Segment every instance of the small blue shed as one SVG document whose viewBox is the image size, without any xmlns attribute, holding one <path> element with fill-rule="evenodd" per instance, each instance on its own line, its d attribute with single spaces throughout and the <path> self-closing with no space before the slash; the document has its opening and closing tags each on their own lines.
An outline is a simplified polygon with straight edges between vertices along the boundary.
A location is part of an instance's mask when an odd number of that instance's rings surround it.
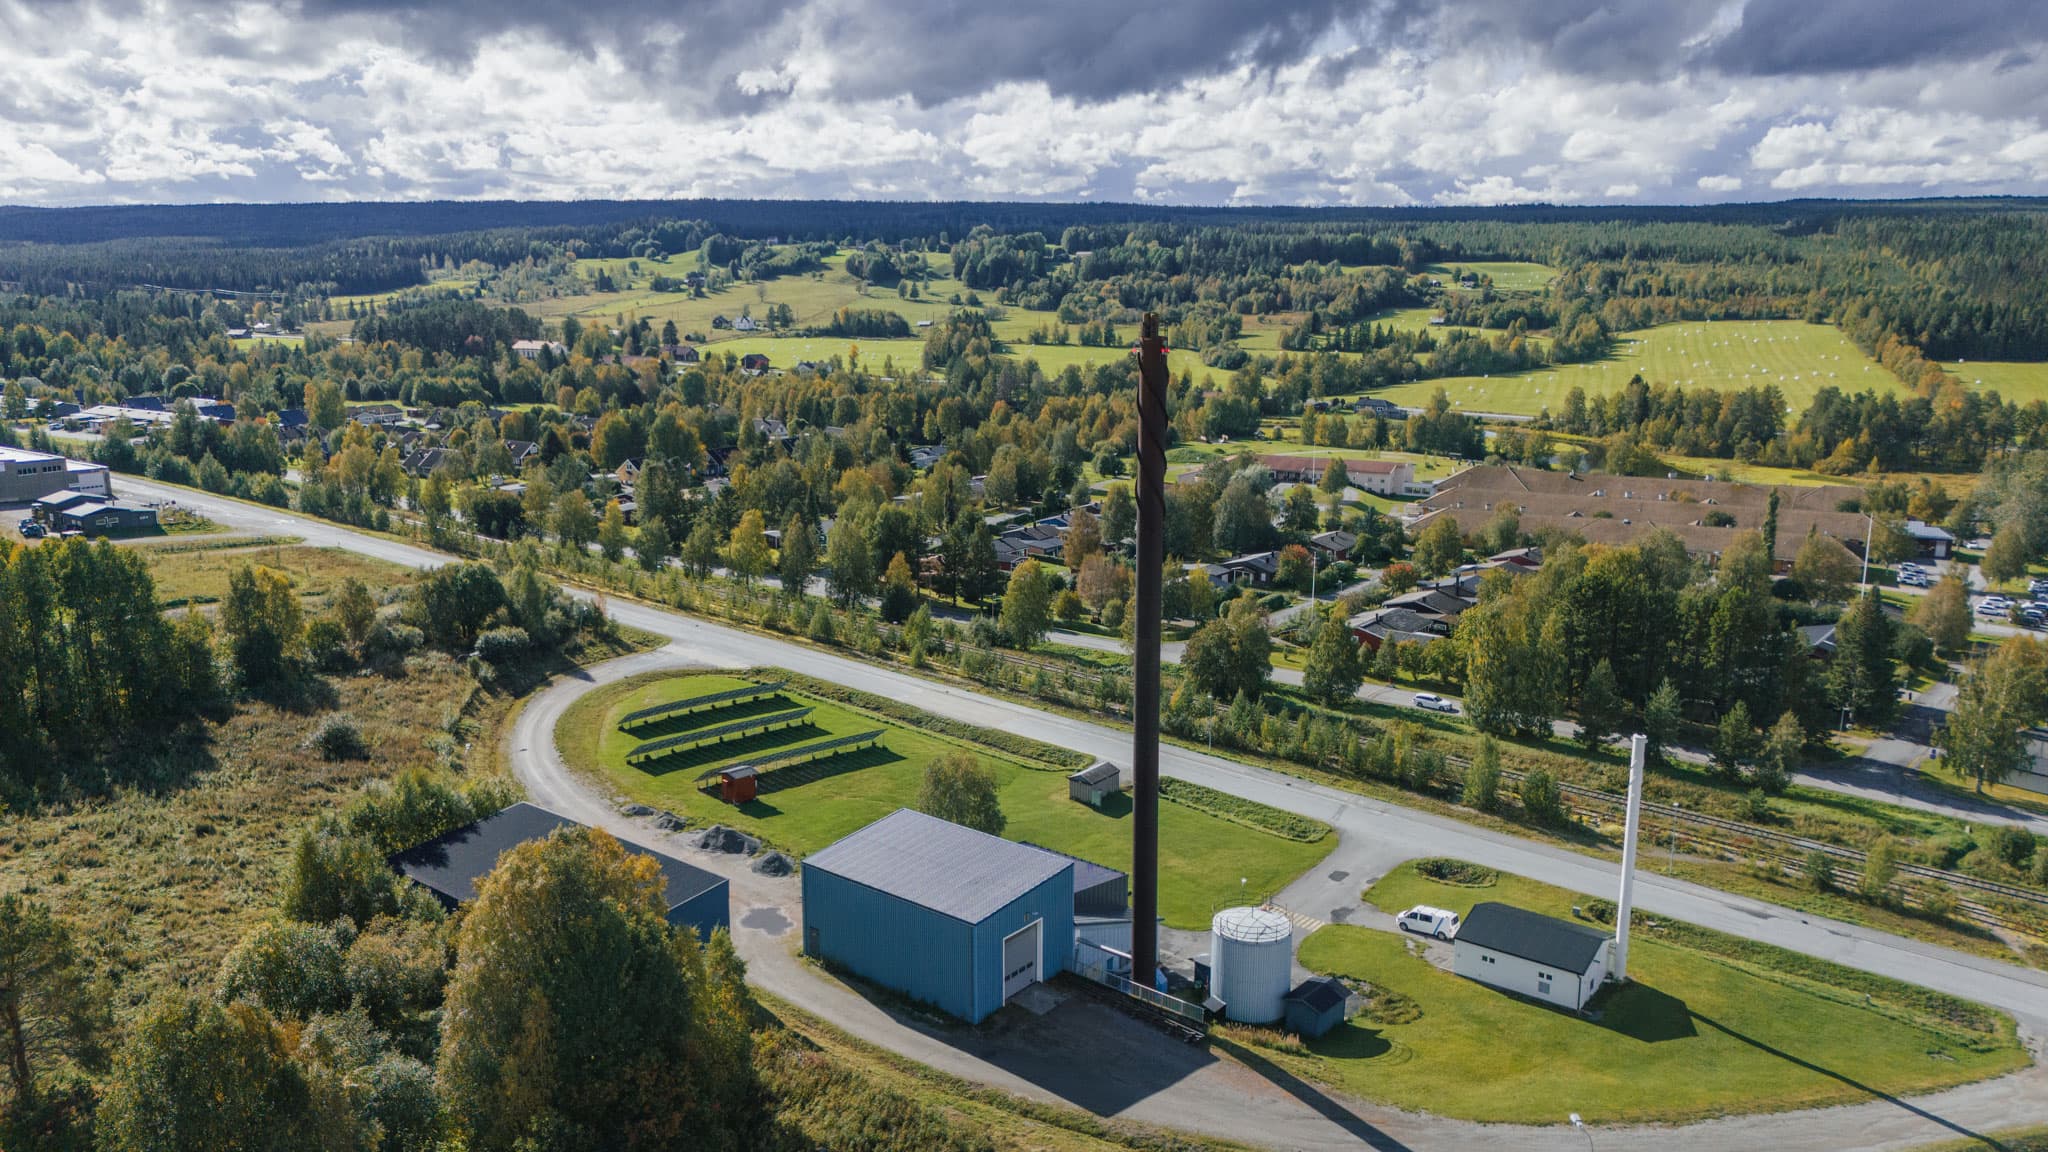
<svg viewBox="0 0 2048 1152">
<path fill-rule="evenodd" d="M 1344 1021 L 1349 997 L 1349 989 L 1340 981 L 1332 977 L 1320 976 L 1303 981 L 1283 998 L 1285 1030 L 1309 1039 L 1319 1038 Z"/>
<path fill-rule="evenodd" d="M 901 809 L 806 858 L 801 872 L 805 953 L 976 1024 L 1024 989 L 1072 966 L 1074 939 L 1073 862 L 1066 857 L 978 832 L 910 809 Z"/>
</svg>

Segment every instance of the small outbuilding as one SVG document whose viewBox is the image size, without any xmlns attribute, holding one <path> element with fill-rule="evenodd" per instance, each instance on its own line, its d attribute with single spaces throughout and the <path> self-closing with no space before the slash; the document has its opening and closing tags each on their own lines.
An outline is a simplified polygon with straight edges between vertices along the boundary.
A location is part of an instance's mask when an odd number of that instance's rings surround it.
<svg viewBox="0 0 2048 1152">
<path fill-rule="evenodd" d="M 1283 998 L 1285 1029 L 1307 1039 L 1319 1038 L 1345 1020 L 1350 990 L 1335 977 L 1317 976 L 1301 982 Z"/>
<path fill-rule="evenodd" d="M 493 870 L 503 852 L 530 841 L 543 839 L 559 830 L 585 827 L 581 823 L 523 801 L 392 856 L 390 864 L 405 876 L 425 888 L 450 910 L 476 899 L 478 882 Z M 727 879 L 659 852 L 621 841 L 625 850 L 656 860 L 666 882 L 667 921 L 678 927 L 691 927 L 706 939 L 716 928 L 729 928 L 729 885 Z"/>
<path fill-rule="evenodd" d="M 908 809 L 900 809 L 806 858 L 802 871 L 804 952 L 974 1024 L 980 1022 L 1029 986 L 1071 968 L 1075 942 L 1073 862 L 1066 857 L 990 835 Z"/>
<path fill-rule="evenodd" d="M 718 775 L 720 796 L 725 803 L 737 805 L 753 801 L 758 795 L 758 770 L 750 765 L 737 765 L 721 770 Z"/>
<path fill-rule="evenodd" d="M 78 532 L 88 536 L 95 536 L 147 531 L 158 526 L 157 509 L 110 502 L 86 501 L 58 510 L 51 516 L 55 527 L 62 532 Z"/>
<path fill-rule="evenodd" d="M 1069 776 L 1070 798 L 1099 809 L 1107 798 L 1121 793 L 1121 771 L 1116 765 L 1107 761 L 1098 761 L 1088 767 Z"/>
<path fill-rule="evenodd" d="M 1599 988 L 1609 969 L 1613 938 L 1603 931 L 1497 902 L 1483 902 L 1475 905 L 1463 920 L 1454 942 L 1454 971 L 1461 976 L 1574 1011 L 1581 1010 Z"/>
</svg>

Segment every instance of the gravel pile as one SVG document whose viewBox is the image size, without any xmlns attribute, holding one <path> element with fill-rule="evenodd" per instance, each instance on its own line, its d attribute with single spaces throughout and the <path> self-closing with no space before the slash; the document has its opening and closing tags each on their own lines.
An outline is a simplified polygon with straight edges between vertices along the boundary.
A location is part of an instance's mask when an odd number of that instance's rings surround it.
<svg viewBox="0 0 2048 1152">
<path fill-rule="evenodd" d="M 698 848 L 723 853 L 753 855 L 760 851 L 760 840 L 733 829 L 718 824 L 702 832 L 696 843 Z"/>
<path fill-rule="evenodd" d="M 780 852 L 771 851 L 762 855 L 751 867 L 752 872 L 769 876 L 781 877 L 790 875 L 796 867 L 796 862 L 790 857 Z"/>
</svg>

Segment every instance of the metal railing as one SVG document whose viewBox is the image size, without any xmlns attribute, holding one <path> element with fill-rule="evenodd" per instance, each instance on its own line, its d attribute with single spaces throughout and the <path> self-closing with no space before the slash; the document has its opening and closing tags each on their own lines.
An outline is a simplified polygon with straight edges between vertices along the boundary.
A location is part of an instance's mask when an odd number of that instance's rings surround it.
<svg viewBox="0 0 2048 1152">
<path fill-rule="evenodd" d="M 1208 1016 L 1202 1007 L 1136 983 L 1100 964 L 1083 962 L 1077 964 L 1076 972 L 1083 977 L 1141 1002 L 1149 1007 L 1174 1017 L 1178 1022 L 1198 1031 L 1206 1031 Z"/>
</svg>

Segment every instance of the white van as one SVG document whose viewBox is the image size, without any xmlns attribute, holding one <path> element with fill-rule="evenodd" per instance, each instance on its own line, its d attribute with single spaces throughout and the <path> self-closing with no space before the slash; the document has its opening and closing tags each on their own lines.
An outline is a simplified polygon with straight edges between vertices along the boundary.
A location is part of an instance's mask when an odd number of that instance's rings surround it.
<svg viewBox="0 0 2048 1152">
<path fill-rule="evenodd" d="M 1399 914 L 1397 922 L 1402 931 L 1431 936 L 1440 940 L 1448 940 L 1455 936 L 1460 924 L 1460 917 L 1454 912 L 1428 906 L 1415 906 Z"/>
</svg>

